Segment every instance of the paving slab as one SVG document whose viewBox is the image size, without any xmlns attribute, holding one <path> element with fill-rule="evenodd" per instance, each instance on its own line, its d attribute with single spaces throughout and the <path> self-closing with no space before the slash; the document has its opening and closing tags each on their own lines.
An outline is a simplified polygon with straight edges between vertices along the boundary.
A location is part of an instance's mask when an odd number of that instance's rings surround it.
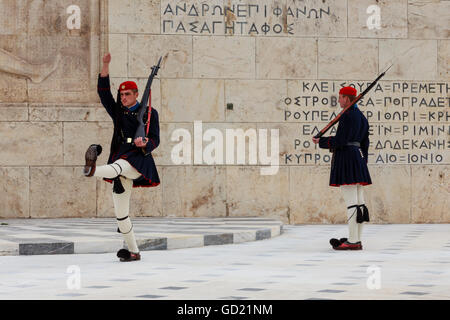
<svg viewBox="0 0 450 320">
<path fill-rule="evenodd" d="M 172 250 L 157 250 L 143 251 L 141 261 L 123 263 L 118 260 L 114 253 L 82 254 L 22 255 L 0 256 L 0 300 L 21 299 L 68 300 L 178 300 L 182 301 L 203 300 L 409 300 L 450 300 L 450 224 L 424 224 L 386 225 L 366 224 L 362 240 L 364 249 L 360 251 L 334 251 L 329 244 L 328 239 L 344 237 L 348 231 L 346 225 L 284 225 L 281 235 L 267 239 L 229 244 L 191 247 Z M 164 233 L 159 233 L 156 238 L 165 238 Z M 185 236 L 180 234 L 179 241 Z M 408 237 L 414 233 L 417 237 Z"/>
</svg>

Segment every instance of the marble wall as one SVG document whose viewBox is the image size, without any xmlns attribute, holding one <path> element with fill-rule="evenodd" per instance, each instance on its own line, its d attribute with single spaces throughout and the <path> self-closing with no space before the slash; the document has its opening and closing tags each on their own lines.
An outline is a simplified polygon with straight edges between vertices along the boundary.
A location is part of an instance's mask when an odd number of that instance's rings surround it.
<svg viewBox="0 0 450 320">
<path fill-rule="evenodd" d="M 89 144 L 99 143 L 108 151 L 113 125 L 97 98 L 96 87 L 102 54 L 112 52 L 110 74 L 113 93 L 122 81 L 133 80 L 143 89 L 152 65 L 163 55 L 163 65 L 152 87 L 152 104 L 160 114 L 161 144 L 153 153 L 162 181 L 159 187 L 133 189 L 130 213 L 135 216 L 203 217 L 224 216 L 271 216 L 290 224 L 346 222 L 345 205 L 338 188 L 328 187 L 330 153 L 311 144 L 311 137 L 340 111 L 335 101 L 340 87 L 351 84 L 360 92 L 393 62 L 392 68 L 359 105 L 371 124 L 369 164 L 373 185 L 366 187 L 366 198 L 373 223 L 450 223 L 450 73 L 450 1 L 426 0 L 215 0 L 211 1 L 139 0 L 0 0 L 0 203 L 0 218 L 114 217 L 110 183 L 83 177 L 84 153 Z M 248 135 L 242 142 L 232 136 L 240 130 Z M 229 133 L 237 148 L 227 150 Z M 182 140 L 186 147 L 182 154 L 175 153 Z M 105 151 L 97 163 L 107 163 Z M 271 163 L 272 175 L 262 173 Z M 181 165 L 173 159 L 186 155 Z"/>
</svg>

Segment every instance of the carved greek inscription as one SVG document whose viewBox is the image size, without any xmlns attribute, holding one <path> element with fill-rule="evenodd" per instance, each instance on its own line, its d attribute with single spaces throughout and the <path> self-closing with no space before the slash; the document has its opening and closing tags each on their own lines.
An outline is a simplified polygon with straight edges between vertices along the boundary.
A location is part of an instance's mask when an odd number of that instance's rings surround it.
<svg viewBox="0 0 450 320">
<path fill-rule="evenodd" d="M 381 81 L 361 100 L 356 104 L 369 121 L 370 144 L 368 162 L 374 164 L 450 164 L 450 87 L 448 82 L 437 82 Z M 326 164 L 331 162 L 331 154 L 311 142 L 311 137 L 316 134 L 341 111 L 338 101 L 338 94 L 340 87 L 351 86 L 357 89 L 358 93 L 366 89 L 370 82 L 362 81 L 353 82 L 343 81 L 336 81 L 304 80 L 295 82 L 297 86 L 291 86 L 290 93 L 296 93 L 283 98 L 283 118 L 286 123 L 298 123 L 297 137 L 290 143 L 288 150 L 281 151 L 283 164 L 303 165 L 312 164 Z M 325 136 L 335 135 L 338 125 L 336 124 Z"/>
<path fill-rule="evenodd" d="M 315 20 L 330 19 L 332 15 L 332 9 L 328 6 L 324 4 L 318 5 L 314 7 L 299 4 L 295 6 L 278 5 L 275 1 L 273 5 L 261 4 L 250 4 L 246 3 L 232 4 L 225 4 L 213 1 L 209 3 L 197 1 L 192 2 L 178 1 L 162 1 L 161 8 L 161 21 L 162 33 L 173 34 L 218 35 L 281 35 L 293 35 L 295 23 L 302 20 Z"/>
</svg>

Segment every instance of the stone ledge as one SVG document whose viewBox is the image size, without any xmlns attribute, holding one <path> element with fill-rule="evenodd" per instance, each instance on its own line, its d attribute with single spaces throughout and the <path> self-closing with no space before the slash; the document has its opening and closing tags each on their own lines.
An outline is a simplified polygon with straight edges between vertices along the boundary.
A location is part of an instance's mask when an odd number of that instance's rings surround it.
<svg viewBox="0 0 450 320">
<path fill-rule="evenodd" d="M 117 224 L 114 218 L 69 218 L 65 219 L 14 219 L 2 220 L 0 240 L 0 255 L 34 255 L 112 253 L 117 251 L 122 247 L 126 247 L 121 235 L 117 231 Z M 236 218 L 140 218 L 136 217 L 132 219 L 139 249 L 143 251 L 158 250 L 166 250 L 215 245 L 231 244 L 268 239 L 280 235 L 283 227 L 283 222 L 273 219 L 248 217 Z"/>
</svg>

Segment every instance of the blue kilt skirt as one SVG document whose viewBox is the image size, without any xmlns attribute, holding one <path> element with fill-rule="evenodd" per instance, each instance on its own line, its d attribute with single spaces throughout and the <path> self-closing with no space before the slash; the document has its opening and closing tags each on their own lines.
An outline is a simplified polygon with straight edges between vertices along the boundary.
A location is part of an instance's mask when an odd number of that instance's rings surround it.
<svg viewBox="0 0 450 320">
<path fill-rule="evenodd" d="M 330 186 L 338 187 L 342 185 L 351 185 L 355 184 L 368 185 L 372 184 L 371 178 L 369 172 L 366 162 L 359 147 L 353 146 L 345 146 L 334 151 L 331 165 L 330 182 Z"/>
</svg>

